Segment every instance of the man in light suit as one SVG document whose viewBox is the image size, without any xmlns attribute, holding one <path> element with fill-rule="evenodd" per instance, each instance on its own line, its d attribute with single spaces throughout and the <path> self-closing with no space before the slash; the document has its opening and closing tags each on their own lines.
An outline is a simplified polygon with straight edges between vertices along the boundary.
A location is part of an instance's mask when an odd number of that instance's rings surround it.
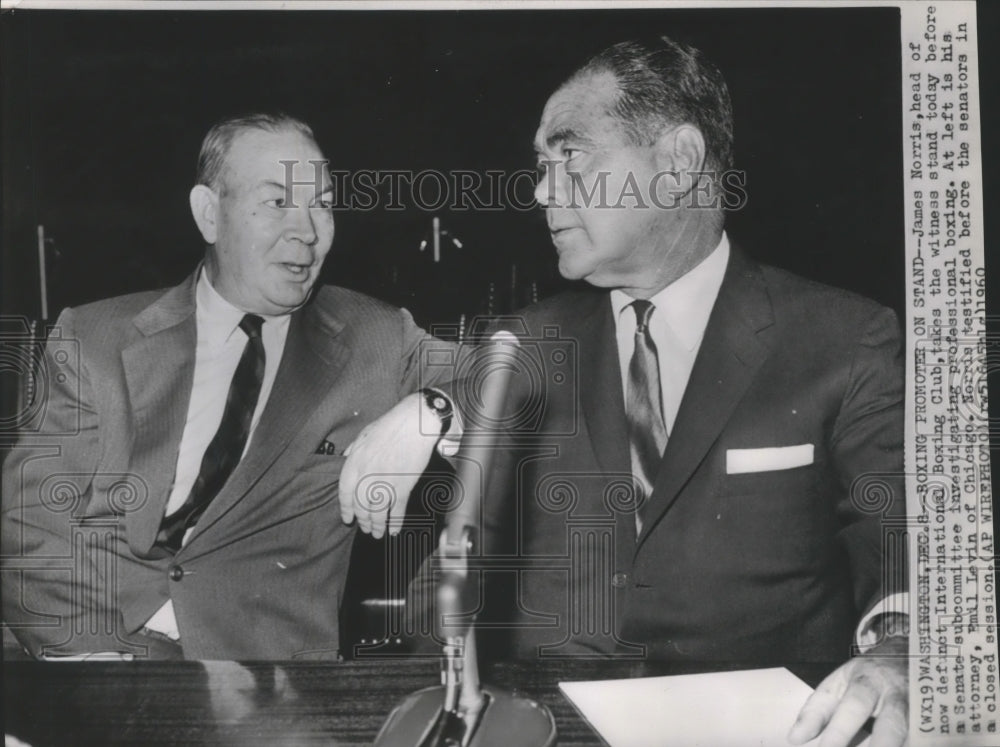
<svg viewBox="0 0 1000 747">
<path fill-rule="evenodd" d="M 62 312 L 48 344 L 41 375 L 48 388 L 42 423 L 22 438 L 3 466 L 3 619 L 32 656 L 124 654 L 137 656 L 236 659 L 338 658 L 338 616 L 354 531 L 339 519 L 353 520 L 356 506 L 338 504 L 337 483 L 347 446 L 363 426 L 402 400 L 432 419 L 439 416 L 416 390 L 426 336 L 406 312 L 338 287 L 313 288 L 334 237 L 329 171 L 308 125 L 287 116 L 262 114 L 222 121 L 205 136 L 189 203 L 207 247 L 203 263 L 179 287 L 100 301 Z M 380 535 L 390 514 L 356 507 L 361 529 Z"/>
<path fill-rule="evenodd" d="M 522 372 L 534 373 L 534 388 L 513 385 L 485 493 L 485 583 L 487 608 L 505 584 L 511 591 L 499 616 L 480 610 L 481 634 L 508 625 L 504 651 L 521 657 L 618 656 L 685 661 L 729 661 L 762 667 L 808 661 L 843 662 L 857 645 L 868 651 L 839 666 L 804 708 L 789 738 L 800 743 L 823 731 L 823 746 L 846 745 L 869 716 L 876 715 L 873 746 L 900 745 L 907 731 L 906 639 L 901 634 L 905 569 L 887 556 L 887 520 L 906 511 L 902 484 L 903 374 L 899 329 L 893 313 L 866 299 L 757 264 L 731 244 L 722 227 L 733 138 L 730 99 L 720 72 L 692 48 L 662 37 L 649 43 L 622 43 L 594 56 L 548 99 L 535 140 L 540 176 L 535 197 L 544 208 L 562 276 L 588 285 L 527 308 L 509 325 L 522 340 Z"/>
</svg>

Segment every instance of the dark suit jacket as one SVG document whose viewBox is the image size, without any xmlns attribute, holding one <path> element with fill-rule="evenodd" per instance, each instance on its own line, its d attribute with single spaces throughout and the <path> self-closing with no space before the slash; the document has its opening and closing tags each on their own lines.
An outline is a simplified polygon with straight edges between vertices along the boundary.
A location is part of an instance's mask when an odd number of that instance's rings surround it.
<svg viewBox="0 0 1000 747">
<path fill-rule="evenodd" d="M 533 394 L 510 403 L 503 448 L 497 452 L 486 492 L 488 571 L 487 599 L 497 600 L 504 581 L 515 590 L 517 611 L 503 647 L 525 657 L 603 653 L 673 659 L 779 662 L 846 659 L 860 616 L 905 578 L 905 569 L 883 562 L 884 518 L 902 514 L 903 367 L 898 326 L 893 313 L 869 300 L 756 264 L 734 250 L 644 514 L 644 527 L 638 539 L 630 501 L 630 462 L 614 324 L 608 293 L 593 288 L 570 292 L 529 307 L 511 323 L 532 363 L 522 366 Z M 727 475 L 727 451 L 810 445 L 815 449 L 811 465 Z M 488 606 L 480 615 L 485 638 L 509 621 Z"/>
<path fill-rule="evenodd" d="M 5 462 L 3 478 L 3 616 L 18 638 L 35 655 L 111 650 L 141 652 L 133 635 L 168 598 L 172 599 L 187 658 L 258 659 L 336 656 L 339 647 L 337 618 L 354 531 L 340 520 L 337 486 L 343 450 L 366 425 L 420 385 L 422 347 L 429 339 L 406 313 L 359 294 L 335 287 L 318 288 L 310 302 L 292 315 L 284 352 L 270 397 L 246 455 L 198 523 L 188 542 L 174 558 L 159 557 L 153 544 L 171 487 L 192 385 L 196 336 L 194 275 L 177 288 L 110 299 L 63 312 L 42 364 L 45 415 L 35 434 L 26 434 Z M 336 445 L 334 456 L 315 453 L 324 438 Z"/>
</svg>

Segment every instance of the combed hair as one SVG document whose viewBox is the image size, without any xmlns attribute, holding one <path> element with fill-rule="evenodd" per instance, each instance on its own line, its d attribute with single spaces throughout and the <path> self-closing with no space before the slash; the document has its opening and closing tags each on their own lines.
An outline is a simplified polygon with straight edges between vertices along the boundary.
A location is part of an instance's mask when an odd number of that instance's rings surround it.
<svg viewBox="0 0 1000 747">
<path fill-rule="evenodd" d="M 196 182 L 220 191 L 223 186 L 221 178 L 233 140 L 241 132 L 254 129 L 274 133 L 287 130 L 296 130 L 315 142 L 315 137 L 311 128 L 301 120 L 280 112 L 273 113 L 256 113 L 226 118 L 213 125 L 203 140 L 197 161 Z"/>
<path fill-rule="evenodd" d="M 609 113 L 620 122 L 633 145 L 650 145 L 667 127 L 687 123 L 697 127 L 706 141 L 706 162 L 709 167 L 724 170 L 731 168 L 733 159 L 733 113 L 728 88 L 719 70 L 697 49 L 664 36 L 647 40 L 634 40 L 616 44 L 590 58 L 569 80 L 574 80 L 586 75 L 610 72 L 616 77 L 619 88 L 617 101 Z"/>
</svg>

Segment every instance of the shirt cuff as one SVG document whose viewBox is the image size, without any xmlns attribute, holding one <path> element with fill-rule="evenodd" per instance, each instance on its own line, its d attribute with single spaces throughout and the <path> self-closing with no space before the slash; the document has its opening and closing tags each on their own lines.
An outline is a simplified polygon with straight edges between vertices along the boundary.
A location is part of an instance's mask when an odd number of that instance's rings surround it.
<svg viewBox="0 0 1000 747">
<path fill-rule="evenodd" d="M 880 633 L 875 624 L 880 615 L 895 614 L 909 616 L 910 601 L 908 592 L 898 592 L 882 599 L 864 616 L 857 627 L 855 637 L 858 648 L 863 654 L 879 643 L 881 638 Z"/>
</svg>

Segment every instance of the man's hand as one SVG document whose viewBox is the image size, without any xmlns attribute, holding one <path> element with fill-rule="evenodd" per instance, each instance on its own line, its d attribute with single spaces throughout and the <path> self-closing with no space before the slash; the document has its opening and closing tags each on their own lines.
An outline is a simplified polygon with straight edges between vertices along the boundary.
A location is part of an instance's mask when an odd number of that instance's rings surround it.
<svg viewBox="0 0 1000 747">
<path fill-rule="evenodd" d="M 875 716 L 875 720 L 869 747 L 899 747 L 906 743 L 908 732 L 908 672 L 907 643 L 905 638 L 892 637 L 860 656 L 853 658 L 829 675 L 819 686 L 802 708 L 788 736 L 790 743 L 802 744 L 821 734 L 820 747 L 847 747 L 869 717 Z"/>
<path fill-rule="evenodd" d="M 350 524 L 356 517 L 360 530 L 380 539 L 387 526 L 391 535 L 399 533 L 410 493 L 426 467 L 440 436 L 440 421 L 425 403 L 423 395 L 416 393 L 407 396 L 381 417 L 363 429 L 359 436 L 344 452 L 347 458 L 341 472 L 339 484 L 339 498 L 343 522 Z"/>
</svg>

